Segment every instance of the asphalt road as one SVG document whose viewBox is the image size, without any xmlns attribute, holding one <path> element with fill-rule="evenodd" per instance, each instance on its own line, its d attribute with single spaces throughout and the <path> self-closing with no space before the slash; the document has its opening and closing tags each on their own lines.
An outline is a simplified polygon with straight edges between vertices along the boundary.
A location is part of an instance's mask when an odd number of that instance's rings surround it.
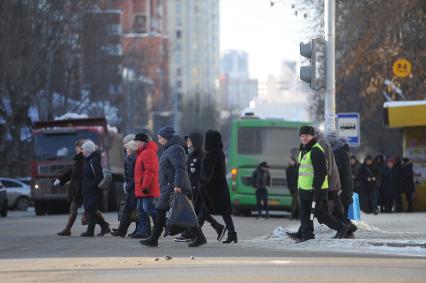
<svg viewBox="0 0 426 283">
<path fill-rule="evenodd" d="M 298 224 L 282 217 L 272 218 L 268 220 L 236 217 L 235 221 L 240 240 L 238 244 L 225 245 L 214 241 L 215 237 L 214 231 L 209 227 L 203 228 L 209 241 L 207 245 L 197 248 L 188 248 L 182 243 L 175 243 L 171 237 L 162 238 L 158 248 L 147 248 L 140 245 L 137 240 L 117 238 L 107 235 L 103 237 L 83 238 L 78 237 L 86 228 L 76 223 L 71 237 L 60 237 L 55 234 L 62 229 L 66 219 L 65 215 L 37 217 L 30 212 L 11 212 L 7 218 L 0 219 L 0 282 L 98 282 L 118 282 L 123 281 L 132 282 L 142 278 L 154 282 L 426 282 L 426 258 L 421 258 L 352 253 L 300 251 L 246 246 L 245 242 L 267 234 L 277 226 L 290 227 Z M 117 227 L 116 214 L 106 214 L 113 227 Z"/>
</svg>

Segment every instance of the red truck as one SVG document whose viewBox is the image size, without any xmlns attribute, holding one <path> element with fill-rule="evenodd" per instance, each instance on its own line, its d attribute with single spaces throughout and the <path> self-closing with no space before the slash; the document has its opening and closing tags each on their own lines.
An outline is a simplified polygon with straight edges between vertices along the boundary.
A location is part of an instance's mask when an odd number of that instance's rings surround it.
<svg viewBox="0 0 426 283">
<path fill-rule="evenodd" d="M 91 139 L 97 145 L 102 157 L 101 163 L 103 168 L 108 168 L 112 174 L 112 181 L 109 189 L 104 189 L 103 208 L 104 211 L 114 211 L 118 209 L 118 204 L 121 199 L 123 194 L 124 172 L 124 154 L 122 144 L 122 137 L 117 132 L 109 131 L 105 118 L 84 118 L 82 119 L 75 119 L 44 121 L 39 121 L 34 123 L 32 136 L 33 146 L 31 167 L 31 197 L 34 203 L 36 215 L 50 214 L 60 212 L 66 212 L 68 199 L 67 190 L 68 185 L 53 187 L 53 180 L 64 172 L 72 167 L 74 154 L 75 156 L 74 142 L 80 139 Z"/>
</svg>

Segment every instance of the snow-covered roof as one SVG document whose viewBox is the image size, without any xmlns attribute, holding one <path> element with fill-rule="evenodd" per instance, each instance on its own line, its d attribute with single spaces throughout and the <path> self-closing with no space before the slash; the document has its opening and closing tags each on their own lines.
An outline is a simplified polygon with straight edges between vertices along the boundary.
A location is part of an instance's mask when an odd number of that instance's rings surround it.
<svg viewBox="0 0 426 283">
<path fill-rule="evenodd" d="M 422 105 L 426 105 L 426 100 L 418 100 L 416 101 L 395 101 L 385 102 L 383 106 L 385 108 L 392 107 L 396 107 L 413 106 Z"/>
<path fill-rule="evenodd" d="M 71 113 L 67 113 L 61 116 L 57 117 L 56 116 L 54 120 L 62 120 L 77 119 L 81 119 L 88 118 L 88 115 L 86 114 Z"/>
</svg>

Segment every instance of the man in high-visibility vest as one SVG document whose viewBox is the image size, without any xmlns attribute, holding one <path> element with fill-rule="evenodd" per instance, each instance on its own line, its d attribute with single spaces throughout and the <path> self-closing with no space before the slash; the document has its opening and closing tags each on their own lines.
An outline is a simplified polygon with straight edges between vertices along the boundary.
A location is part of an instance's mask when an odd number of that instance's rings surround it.
<svg viewBox="0 0 426 283">
<path fill-rule="evenodd" d="M 301 142 L 298 161 L 299 165 L 299 171 L 298 182 L 300 202 L 300 213 L 301 225 L 298 233 L 294 233 L 299 243 L 315 238 L 314 233 L 313 218 L 312 220 L 311 213 L 317 218 L 319 223 L 323 223 L 332 229 L 337 231 L 337 238 L 343 238 L 351 226 L 341 222 L 329 214 L 327 200 L 329 183 L 327 173 L 327 163 L 323 148 L 317 141 L 315 137 L 315 129 L 311 126 L 302 126 L 299 130 L 299 134 Z M 313 201 L 315 205 L 313 207 Z"/>
</svg>

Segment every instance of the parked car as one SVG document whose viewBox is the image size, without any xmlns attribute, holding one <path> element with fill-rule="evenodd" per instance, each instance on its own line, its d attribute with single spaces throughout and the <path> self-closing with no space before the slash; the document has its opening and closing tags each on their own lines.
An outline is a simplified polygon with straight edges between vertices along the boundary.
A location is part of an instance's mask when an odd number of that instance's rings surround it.
<svg viewBox="0 0 426 283">
<path fill-rule="evenodd" d="M 19 180 L 11 178 L 0 177 L 0 180 L 5 188 L 7 193 L 8 204 L 9 208 L 13 209 L 22 210 L 27 210 L 31 203 L 31 193 L 30 186 Z"/>
<path fill-rule="evenodd" d="M 20 177 L 16 178 L 16 179 L 28 185 L 29 187 L 30 185 L 31 177 Z"/>
<path fill-rule="evenodd" d="M 8 212 L 8 204 L 7 193 L 5 188 L 1 181 L 0 182 L 0 216 L 2 217 L 6 217 Z"/>
</svg>

